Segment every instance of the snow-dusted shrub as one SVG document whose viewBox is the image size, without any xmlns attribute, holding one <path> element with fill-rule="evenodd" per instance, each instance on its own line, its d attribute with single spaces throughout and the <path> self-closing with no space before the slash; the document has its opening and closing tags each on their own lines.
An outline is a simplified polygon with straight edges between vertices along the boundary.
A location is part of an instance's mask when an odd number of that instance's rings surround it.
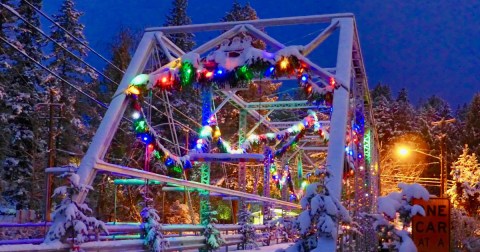
<svg viewBox="0 0 480 252">
<path fill-rule="evenodd" d="M 296 225 L 299 231 L 300 239 L 292 246 L 286 249 L 287 252 L 295 252 L 306 251 L 319 252 L 324 250 L 335 249 L 335 245 L 337 236 L 338 222 L 350 223 L 351 219 L 348 212 L 338 199 L 331 194 L 326 184 L 331 174 L 326 169 L 320 169 L 316 174 L 320 176 L 320 182 L 310 184 L 306 189 L 305 195 L 300 202 L 303 210 L 297 218 Z"/>
<path fill-rule="evenodd" d="M 382 247 L 384 248 L 402 252 L 416 252 L 417 248 L 410 237 L 407 228 L 410 226 L 412 217 L 418 214 L 425 216 L 425 212 L 422 206 L 418 205 L 413 205 L 413 199 L 422 199 L 426 201 L 429 199 L 429 193 L 424 187 L 418 184 L 407 184 L 401 183 L 397 186 L 403 191 L 399 192 L 393 192 L 385 196 L 378 198 L 378 214 L 367 215 L 374 219 L 373 225 L 379 236 L 382 242 Z M 394 220 L 398 217 L 403 229 L 397 229 L 394 224 Z"/>
<path fill-rule="evenodd" d="M 160 219 L 156 210 L 152 208 L 145 207 L 141 212 L 141 216 L 143 221 L 142 226 L 145 236 L 144 244 L 148 247 L 149 251 L 158 252 L 164 251 L 169 245 L 169 241 L 165 240 L 164 236 L 162 232 L 162 225 L 159 223 Z"/>
<path fill-rule="evenodd" d="M 220 232 L 214 225 L 217 221 L 216 217 L 217 213 L 216 211 L 212 211 L 211 208 L 210 204 L 208 202 L 208 208 L 207 206 L 208 211 L 202 213 L 202 225 L 205 226 L 204 233 L 204 234 L 206 241 L 206 245 L 205 250 L 208 251 L 213 251 L 217 249 L 222 245 L 226 242 L 225 241 L 222 237 L 221 233 Z"/>
<path fill-rule="evenodd" d="M 466 145 L 462 153 L 458 159 L 458 160 L 453 163 L 453 168 L 451 172 L 455 184 L 446 192 L 455 208 L 462 209 L 470 216 L 480 216 L 480 164 L 475 154 L 468 155 L 469 148 Z"/>
<path fill-rule="evenodd" d="M 62 202 L 58 205 L 53 213 L 53 222 L 48 232 L 44 241 L 45 244 L 53 243 L 58 241 L 65 242 L 67 238 L 75 238 L 74 243 L 77 244 L 82 243 L 88 240 L 88 233 L 90 229 L 97 234 L 102 231 L 108 234 L 108 232 L 104 222 L 98 220 L 94 217 L 90 217 L 86 216 L 92 212 L 86 203 L 79 204 L 72 199 L 72 197 L 82 191 L 90 190 L 94 189 L 91 186 L 85 185 L 79 183 L 80 177 L 76 174 L 68 172 L 59 177 L 68 177 L 69 185 L 59 187 L 55 189 L 52 197 L 59 196 L 63 197 Z"/>
<path fill-rule="evenodd" d="M 284 242 L 292 242 L 298 238 L 298 230 L 296 227 L 296 219 L 292 217 L 281 217 L 277 219 L 269 222 L 272 226 L 271 234 L 272 238 L 280 239 Z"/>
<path fill-rule="evenodd" d="M 243 235 L 242 242 L 240 247 L 244 249 L 253 248 L 258 249 L 259 246 L 256 242 L 256 232 L 254 227 L 252 223 L 253 223 L 253 217 L 251 212 L 249 211 L 248 211 L 244 206 L 239 213 L 239 223 L 238 223 L 241 227 L 239 231 L 239 233 Z"/>
<path fill-rule="evenodd" d="M 452 208 L 451 213 L 451 233 L 453 241 L 453 247 L 463 250 L 467 249 L 469 247 L 475 247 L 474 243 L 478 243 L 479 248 L 480 250 L 480 221 L 470 216 L 462 209 L 456 208 Z"/>
</svg>

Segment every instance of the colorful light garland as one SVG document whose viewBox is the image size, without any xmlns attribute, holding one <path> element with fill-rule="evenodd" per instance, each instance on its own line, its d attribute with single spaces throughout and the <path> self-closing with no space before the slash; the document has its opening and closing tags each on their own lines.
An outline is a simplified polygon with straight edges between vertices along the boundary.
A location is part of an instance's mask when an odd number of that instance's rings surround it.
<svg viewBox="0 0 480 252">
<path fill-rule="evenodd" d="M 319 100 L 330 104 L 333 97 L 331 91 L 321 94 L 313 92 L 313 88 L 309 82 L 310 78 L 307 65 L 298 59 L 295 53 L 288 53 L 293 47 L 280 50 L 277 55 L 252 48 L 250 50 L 257 50 L 253 55 L 261 55 L 261 57 L 251 58 L 241 65 L 228 69 L 214 60 L 200 60 L 199 54 L 187 54 L 172 68 L 168 68 L 163 71 L 150 74 L 141 74 L 133 78 L 125 92 L 132 100 L 131 106 L 134 111 L 132 115 L 134 131 L 139 139 L 148 146 L 147 151 L 151 152 L 152 156 L 162 161 L 169 168 L 175 168 L 182 167 L 186 169 L 192 166 L 187 156 L 179 157 L 171 153 L 160 144 L 157 134 L 148 123 L 140 103 L 147 92 L 155 87 L 164 90 L 180 90 L 185 87 L 193 86 L 193 83 L 198 83 L 199 87 L 220 86 L 227 84 L 234 87 L 241 83 L 250 83 L 253 78 L 276 78 L 284 76 L 296 76 L 310 100 Z M 313 126 L 315 132 L 319 132 L 321 137 L 328 141 L 328 137 L 325 130 L 320 129 L 315 112 L 309 111 L 308 116 L 301 122 L 283 131 L 258 135 L 251 134 L 240 148 L 233 149 L 228 142 L 222 139 L 220 130 L 214 121 L 203 127 L 196 145 L 194 151 L 203 153 L 208 152 L 211 140 L 215 141 L 221 152 L 233 154 L 245 153 L 255 144 L 266 144 L 270 141 L 285 141 L 291 136 L 295 136 L 283 146 L 274 152 L 277 157 L 282 155 L 304 135 L 306 130 Z M 333 77 L 330 81 L 332 88 L 338 88 Z"/>
</svg>

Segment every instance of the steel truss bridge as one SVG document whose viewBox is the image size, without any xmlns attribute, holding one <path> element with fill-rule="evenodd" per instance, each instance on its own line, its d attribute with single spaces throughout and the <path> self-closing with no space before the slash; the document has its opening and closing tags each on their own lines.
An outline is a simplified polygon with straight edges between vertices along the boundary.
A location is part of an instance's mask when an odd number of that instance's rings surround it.
<svg viewBox="0 0 480 252">
<path fill-rule="evenodd" d="M 308 135 L 300 141 L 296 150 L 287 154 L 286 160 L 296 160 L 297 167 L 307 166 L 303 171 L 293 168 L 292 175 L 305 174 L 313 171 L 320 166 L 325 166 L 332 172 L 333 177 L 329 185 L 335 196 L 341 199 L 353 215 L 360 211 L 369 212 L 375 211 L 376 200 L 379 193 L 379 173 L 377 144 L 368 85 L 354 14 L 343 13 L 337 14 L 253 20 L 249 21 L 199 24 L 185 26 L 155 27 L 146 29 L 113 99 L 77 171 L 83 184 L 92 185 L 97 172 L 108 172 L 120 176 L 153 180 L 171 183 L 186 187 L 201 189 L 205 192 L 201 201 L 208 200 L 208 192 L 254 200 L 284 208 L 300 208 L 300 206 L 285 199 L 272 199 L 264 189 L 264 195 L 256 195 L 246 191 L 246 160 L 232 160 L 239 166 L 239 192 L 210 184 L 210 164 L 206 161 L 201 167 L 201 183 L 168 177 L 151 172 L 110 163 L 104 159 L 117 129 L 129 103 L 128 98 L 124 92 L 133 78 L 142 73 L 151 73 L 161 67 L 168 67 L 185 53 L 166 36 L 177 33 L 192 33 L 210 31 L 222 31 L 221 35 L 195 48 L 191 52 L 204 55 L 214 49 L 225 39 L 230 39 L 242 33 L 263 41 L 268 47 L 278 50 L 287 47 L 262 31 L 272 27 L 283 27 L 295 25 L 318 25 L 326 27 L 316 37 L 302 48 L 303 60 L 308 64 L 313 76 L 310 82 L 316 91 L 324 90 L 327 78 L 335 78 L 340 87 L 333 92 L 333 102 L 332 106 L 311 104 L 304 100 L 279 101 L 271 102 L 246 102 L 238 94 L 238 89 L 216 89 L 207 94 L 203 98 L 210 101 L 213 94 L 222 99 L 214 108 L 208 108 L 212 115 L 218 112 L 227 104 L 232 104 L 240 110 L 238 135 L 240 144 L 261 125 L 273 133 L 292 126 L 292 121 L 271 121 L 268 116 L 275 111 L 295 109 L 311 109 L 328 116 L 319 123 L 330 128 L 328 143 L 317 141 L 315 136 Z M 338 35 L 336 66 L 320 66 L 307 57 L 333 34 Z M 162 136 L 176 147 L 172 152 L 180 154 L 182 145 L 175 125 L 177 112 L 170 102 L 167 93 L 161 94 L 171 136 Z M 357 248 L 361 247 L 375 246 L 376 240 L 365 229 L 362 239 L 357 239 Z M 78 202 L 83 202 L 88 195 L 85 191 L 75 197 Z M 160 55 L 167 58 L 170 63 L 161 66 Z M 257 122 L 253 125 L 247 125 L 247 118 L 252 118 Z M 322 154 L 324 158 L 311 158 Z M 198 118 L 188 118 L 192 121 L 198 121 Z M 362 129 L 358 132 L 360 120 Z"/>
</svg>

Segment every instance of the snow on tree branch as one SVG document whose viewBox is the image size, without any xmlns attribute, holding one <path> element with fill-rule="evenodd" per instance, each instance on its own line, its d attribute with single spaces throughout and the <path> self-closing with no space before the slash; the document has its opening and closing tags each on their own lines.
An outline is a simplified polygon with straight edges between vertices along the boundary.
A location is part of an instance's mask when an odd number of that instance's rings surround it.
<svg viewBox="0 0 480 252">
<path fill-rule="evenodd" d="M 86 203 L 78 203 L 73 200 L 73 195 L 75 195 L 82 191 L 92 190 L 91 186 L 84 185 L 79 183 L 79 176 L 76 174 L 68 172 L 59 177 L 67 177 L 69 185 L 56 188 L 52 197 L 63 197 L 62 201 L 57 207 L 53 213 L 53 223 L 48 232 L 44 242 L 46 244 L 54 243 L 59 241 L 65 243 L 68 238 L 73 238 L 75 244 L 83 243 L 88 240 L 89 231 L 92 231 L 96 233 L 103 232 L 108 233 L 107 229 L 104 222 L 98 220 L 94 217 L 87 216 L 93 212 Z"/>
</svg>

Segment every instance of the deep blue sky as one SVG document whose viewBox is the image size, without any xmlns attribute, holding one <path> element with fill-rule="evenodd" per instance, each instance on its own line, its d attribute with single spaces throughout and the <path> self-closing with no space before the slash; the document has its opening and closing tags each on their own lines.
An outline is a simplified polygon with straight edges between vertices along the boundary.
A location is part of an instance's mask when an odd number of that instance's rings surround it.
<svg viewBox="0 0 480 252">
<path fill-rule="evenodd" d="M 259 18 L 267 18 L 348 12 L 355 14 L 370 87 L 379 82 L 390 84 L 395 95 L 403 87 L 407 88 L 412 102 L 417 103 L 421 97 L 425 97 L 435 94 L 449 101 L 453 109 L 459 104 L 471 101 L 474 93 L 480 91 L 480 1 L 464 0 L 370 0 L 363 1 L 353 0 L 341 0 L 337 1 L 325 0 L 294 1 L 288 0 L 251 0 L 251 5 L 256 9 Z M 86 25 L 85 32 L 90 45 L 103 54 L 108 55 L 108 45 L 121 26 L 141 30 L 146 27 L 161 26 L 170 7 L 170 0 L 156 1 L 138 0 L 134 1 L 102 0 L 77 1 L 77 8 L 85 14 L 80 20 Z M 230 9 L 232 1 L 204 0 L 190 0 L 188 11 L 194 23 L 216 22 Z M 295 44 L 313 38 L 310 33 L 316 29 L 309 27 L 296 29 L 268 31 L 270 35 L 287 44 Z M 56 13 L 62 0 L 49 0 L 44 3 L 44 10 L 50 14 Z M 102 63 L 92 58 L 91 62 L 102 68 Z M 336 56 L 336 48 L 331 55 Z M 208 38 L 216 35 L 211 33 Z"/>
</svg>

